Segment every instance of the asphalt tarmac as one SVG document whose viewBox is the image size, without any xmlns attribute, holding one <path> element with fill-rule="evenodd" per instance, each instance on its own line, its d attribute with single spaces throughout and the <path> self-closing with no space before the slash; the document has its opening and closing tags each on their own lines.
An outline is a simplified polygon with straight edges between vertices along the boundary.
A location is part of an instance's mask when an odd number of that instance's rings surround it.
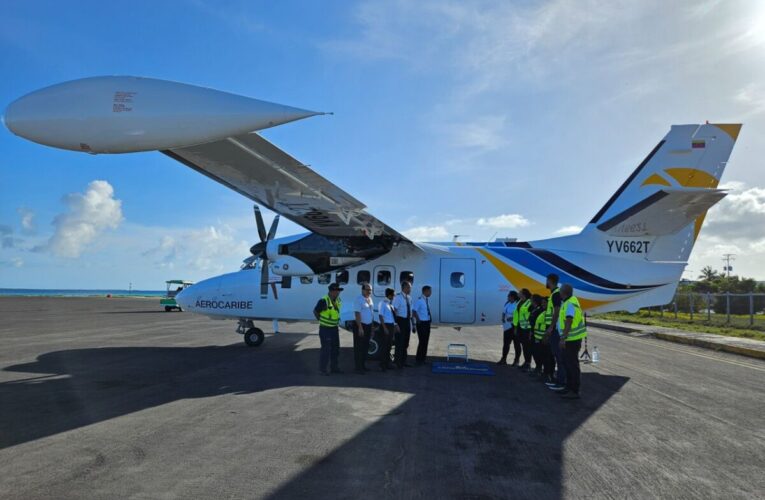
<svg viewBox="0 0 765 500">
<path fill-rule="evenodd" d="M 591 329 L 590 346 L 597 345 L 603 361 L 583 368 L 581 401 L 566 401 L 512 367 L 499 367 L 495 377 L 432 374 L 427 367 L 353 375 L 350 334 L 341 334 L 341 364 L 347 374 L 324 377 L 317 373 L 319 343 L 316 324 L 288 324 L 258 348 L 245 347 L 230 321 L 215 321 L 185 313 L 160 311 L 157 299 L 0 298 L 0 498 L 147 498 L 461 498 L 762 498 L 765 491 L 765 362 L 647 338 Z M 466 341 L 473 359 L 494 363 L 502 346 L 499 328 L 437 328 L 431 336 L 432 355 L 443 357 L 447 342 Z"/>
</svg>

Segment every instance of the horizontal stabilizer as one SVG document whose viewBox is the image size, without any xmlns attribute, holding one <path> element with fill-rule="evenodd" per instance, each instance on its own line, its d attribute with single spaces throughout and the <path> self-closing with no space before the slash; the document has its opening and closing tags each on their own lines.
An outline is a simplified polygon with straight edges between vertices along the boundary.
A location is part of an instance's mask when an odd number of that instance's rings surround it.
<svg viewBox="0 0 765 500">
<path fill-rule="evenodd" d="M 673 234 L 686 227 L 724 197 L 727 193 L 723 190 L 713 189 L 662 189 L 598 225 L 598 229 L 612 236 L 660 236 Z"/>
</svg>

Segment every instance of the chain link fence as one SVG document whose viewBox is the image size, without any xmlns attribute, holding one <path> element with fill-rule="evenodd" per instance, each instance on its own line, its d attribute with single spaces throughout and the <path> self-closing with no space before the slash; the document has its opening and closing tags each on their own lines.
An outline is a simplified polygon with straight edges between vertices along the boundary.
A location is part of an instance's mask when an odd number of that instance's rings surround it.
<svg viewBox="0 0 765 500">
<path fill-rule="evenodd" d="M 670 304 L 663 306 L 645 308 L 640 311 L 641 315 L 660 319 L 664 318 L 680 322 L 703 322 L 707 324 L 743 328 L 752 328 L 765 331 L 765 293 L 712 293 L 678 292 Z"/>
</svg>

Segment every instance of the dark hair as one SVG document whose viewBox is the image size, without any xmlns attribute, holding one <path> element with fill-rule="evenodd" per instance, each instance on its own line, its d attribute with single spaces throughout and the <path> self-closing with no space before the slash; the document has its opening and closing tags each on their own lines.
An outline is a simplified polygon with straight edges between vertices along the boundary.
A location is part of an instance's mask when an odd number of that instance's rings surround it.
<svg viewBox="0 0 765 500">
<path fill-rule="evenodd" d="M 554 273 L 551 273 L 547 275 L 547 279 L 553 283 L 554 284 L 558 284 L 559 280 L 559 276 L 558 275 Z"/>
<path fill-rule="evenodd" d="M 509 292 L 509 297 L 518 300 L 519 298 L 519 296 L 517 291 L 514 290 Z"/>
<path fill-rule="evenodd" d="M 427 292 L 425 291 L 431 290 L 431 286 L 429 285 L 424 285 L 422 288 L 422 293 Z"/>
<path fill-rule="evenodd" d="M 395 290 L 392 288 L 386 288 L 385 293 L 385 297 L 387 297 L 395 295 Z"/>
<path fill-rule="evenodd" d="M 521 291 L 521 295 L 523 295 L 527 299 L 531 297 L 531 293 L 527 288 L 523 288 Z"/>
<path fill-rule="evenodd" d="M 534 294 L 531 296 L 531 300 L 533 304 L 537 305 L 541 305 L 542 301 L 542 297 L 538 294 Z"/>
</svg>

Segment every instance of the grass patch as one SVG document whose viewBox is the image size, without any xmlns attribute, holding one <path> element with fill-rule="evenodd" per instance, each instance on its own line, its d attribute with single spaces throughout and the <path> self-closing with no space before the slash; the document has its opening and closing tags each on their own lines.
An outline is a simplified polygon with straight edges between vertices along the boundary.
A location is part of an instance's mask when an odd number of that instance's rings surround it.
<svg viewBox="0 0 765 500">
<path fill-rule="evenodd" d="M 711 314 L 711 321 L 706 314 L 694 314 L 693 319 L 686 313 L 679 313 L 676 319 L 673 312 L 665 312 L 661 317 L 657 311 L 648 312 L 643 310 L 635 314 L 623 312 L 615 312 L 600 314 L 592 317 L 596 319 L 604 319 L 639 324 L 672 328 L 694 332 L 708 333 L 725 336 L 747 338 L 765 341 L 765 319 L 760 315 L 755 315 L 754 325 L 749 325 L 750 317 L 746 315 L 731 315 L 731 321 L 729 325 L 725 324 L 726 316 Z"/>
</svg>

